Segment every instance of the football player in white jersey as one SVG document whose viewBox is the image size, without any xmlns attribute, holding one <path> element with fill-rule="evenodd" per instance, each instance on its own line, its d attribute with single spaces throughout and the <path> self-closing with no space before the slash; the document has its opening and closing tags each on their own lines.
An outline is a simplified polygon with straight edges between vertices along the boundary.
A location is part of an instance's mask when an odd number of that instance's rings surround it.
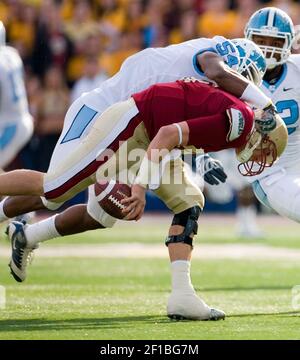
<svg viewBox="0 0 300 360">
<path fill-rule="evenodd" d="M 257 198 L 262 204 L 291 219 L 300 222 L 300 131 L 299 127 L 300 91 L 300 54 L 290 54 L 294 36 L 294 27 L 292 21 L 286 13 L 277 8 L 267 7 L 256 11 L 251 17 L 245 28 L 245 36 L 257 44 L 261 49 L 266 57 L 267 69 L 261 88 L 264 93 L 271 98 L 288 129 L 289 137 L 288 146 L 276 164 L 259 175 L 252 178 L 252 187 Z M 240 209 L 245 222 L 245 214 L 249 213 L 253 219 L 254 213 L 249 205 Z M 242 182 L 232 183 L 229 175 L 229 183 L 237 190 L 241 190 L 241 185 L 250 178 Z M 255 228 L 247 229 L 247 235 L 255 233 Z M 242 194 L 250 194 L 245 186 Z M 225 167 L 227 172 L 230 170 Z M 252 199 L 249 195 L 248 200 Z"/>
<path fill-rule="evenodd" d="M 222 37 L 216 37 L 212 39 L 199 39 L 188 41 L 184 43 L 163 48 L 144 50 L 132 56 L 125 61 L 120 70 L 115 76 L 103 83 L 101 87 L 89 93 L 83 95 L 73 103 L 66 115 L 63 131 L 55 149 L 52 157 L 49 169 L 57 167 L 73 150 L 88 133 L 96 118 L 113 103 L 126 99 L 133 93 L 142 90 L 155 83 L 170 82 L 187 76 L 191 76 L 200 79 L 213 81 L 225 90 L 244 100 L 258 108 L 264 109 L 264 120 L 261 124 L 260 130 L 267 132 L 272 130 L 276 125 L 274 110 L 271 100 L 266 96 L 253 84 L 234 70 L 238 70 L 252 80 L 259 82 L 265 69 L 265 63 L 259 49 L 253 49 L 242 57 L 234 44 L 230 41 Z M 9 229 L 15 247 L 19 244 L 18 250 L 14 250 L 12 260 L 19 267 L 18 276 L 19 281 L 25 281 L 27 259 L 31 250 L 35 248 L 39 242 L 56 237 L 98 228 L 110 227 L 113 219 L 100 208 L 92 188 L 89 194 L 88 206 L 80 205 L 68 209 L 63 213 L 33 225 L 27 225 L 12 223 Z M 12 216 L 41 208 L 42 203 L 38 197 L 19 197 L 7 199 L 0 204 L 0 221 Z M 185 281 L 190 282 L 189 259 L 179 257 L 178 266 L 182 269 L 182 263 L 185 263 Z M 177 264 L 172 264 L 172 276 L 182 276 L 182 270 L 178 273 Z M 42 201 L 48 209 L 56 209 L 59 204 Z M 177 246 L 174 246 L 173 252 L 178 252 Z M 13 194 L 13 187 L 10 183 L 10 188 Z M 23 193 L 28 194 L 23 187 Z M 21 242 L 15 240 L 22 238 Z M 78 168 L 79 171 L 85 170 Z"/>
<path fill-rule="evenodd" d="M 247 63 L 241 62 L 239 51 L 231 41 L 219 36 L 212 39 L 197 39 L 164 48 L 152 48 L 146 49 L 130 57 L 125 61 L 117 74 L 103 83 L 99 88 L 83 95 L 73 103 L 66 115 L 63 130 L 52 156 L 49 169 L 55 166 L 67 156 L 88 132 L 96 117 L 115 102 L 127 99 L 132 93 L 142 90 L 155 83 L 168 82 L 176 80 L 186 76 L 192 76 L 199 79 L 213 81 L 225 90 L 244 100 L 258 108 L 264 109 L 271 122 L 273 118 L 273 112 L 271 100 L 266 96 L 253 84 L 233 70 L 248 71 L 248 67 L 252 66 L 252 74 L 248 72 L 252 80 L 259 82 L 261 76 L 264 72 L 263 64 L 259 63 L 255 64 L 256 59 L 250 59 L 251 54 L 247 54 Z M 47 222 L 51 229 L 47 233 L 52 232 L 56 236 L 85 231 L 99 227 L 99 208 L 94 215 L 95 209 L 89 211 L 90 217 L 86 216 L 86 207 L 84 205 L 68 209 L 68 214 L 61 214 L 53 218 Z M 45 207 L 54 210 L 58 208 L 59 204 L 54 204 L 35 198 L 18 199 L 14 198 L 6 200 L 0 204 L 0 222 L 19 214 Z M 102 225 L 106 226 L 105 219 L 102 219 Z"/>
<path fill-rule="evenodd" d="M 285 122 L 288 129 L 289 137 L 288 144 L 283 154 L 276 164 L 270 168 L 265 170 L 262 174 L 253 178 L 252 186 L 256 196 L 264 205 L 273 209 L 278 213 L 291 219 L 300 222 L 300 130 L 299 125 L 300 117 L 300 55 L 291 54 L 291 49 L 294 37 L 294 29 L 292 21 L 288 15 L 280 9 L 270 7 L 259 10 L 252 15 L 245 29 L 245 35 L 259 46 L 265 55 L 267 64 L 267 69 L 261 89 L 265 94 L 271 98 L 279 114 Z"/>
<path fill-rule="evenodd" d="M 22 61 L 17 51 L 13 48 L 5 44 L 5 29 L 3 24 L 0 20 L 0 168 L 3 169 L 11 162 L 32 136 L 33 130 L 33 123 L 32 118 L 29 112 L 23 77 L 23 66 Z"/>
</svg>

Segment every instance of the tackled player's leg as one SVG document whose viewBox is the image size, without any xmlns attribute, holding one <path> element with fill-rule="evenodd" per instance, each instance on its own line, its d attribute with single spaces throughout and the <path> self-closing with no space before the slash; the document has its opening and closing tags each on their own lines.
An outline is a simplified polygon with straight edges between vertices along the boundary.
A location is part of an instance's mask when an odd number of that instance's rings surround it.
<svg viewBox="0 0 300 360">
<path fill-rule="evenodd" d="M 171 319 L 214 320 L 224 319 L 225 315 L 223 311 L 211 308 L 199 297 L 195 291 L 191 281 L 190 272 L 191 258 L 193 246 L 193 238 L 197 234 L 198 224 L 198 218 L 204 205 L 204 198 L 202 193 L 198 186 L 191 181 L 185 170 L 183 162 L 179 157 L 170 163 L 162 178 L 162 185 L 155 192 L 173 212 L 174 216 L 166 242 L 168 248 L 171 265 L 172 286 L 172 290 L 167 302 L 167 314 Z"/>
<path fill-rule="evenodd" d="M 54 210 L 64 202 L 95 182 L 95 173 L 99 166 L 109 160 L 103 155 L 103 159 L 98 155 L 105 151 L 107 140 L 115 146 L 121 146 L 117 138 L 122 129 L 119 123 L 126 128 L 126 124 L 133 117 L 137 110 L 134 102 L 130 100 L 119 104 L 99 117 L 93 126 L 95 131 L 89 133 L 68 156 L 62 154 L 63 160 L 59 162 L 52 159 L 47 175 L 41 173 L 37 174 L 28 172 L 27 184 L 30 187 L 29 175 L 37 179 L 38 183 L 42 182 L 47 198 L 43 200 L 43 204 L 49 209 Z M 59 236 L 67 235 L 110 226 L 110 222 L 105 216 L 101 217 L 101 222 L 95 221 L 95 217 L 98 221 L 99 214 L 94 211 L 93 199 L 89 201 L 88 209 L 85 205 L 80 205 L 67 210 L 62 214 L 55 216 L 32 225 L 26 225 L 19 223 L 12 223 L 9 229 L 12 245 L 12 255 L 10 265 L 13 274 L 17 281 L 24 281 L 26 277 L 27 255 L 27 250 L 36 248 L 39 242 Z M 132 143 L 133 148 L 139 148 L 139 143 Z M 57 153 L 53 158 L 58 158 Z M 123 166 L 127 167 L 127 161 Z M 14 178 L 16 174 L 9 176 Z M 144 134 L 143 129 L 140 133 Z M 137 129 L 134 133 L 138 133 Z M 113 158 L 117 158 L 117 154 Z"/>
</svg>

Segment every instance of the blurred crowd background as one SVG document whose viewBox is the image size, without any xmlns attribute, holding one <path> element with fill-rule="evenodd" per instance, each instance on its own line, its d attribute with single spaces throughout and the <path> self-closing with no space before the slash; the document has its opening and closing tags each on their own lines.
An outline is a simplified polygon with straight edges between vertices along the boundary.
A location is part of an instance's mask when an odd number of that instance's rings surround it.
<svg viewBox="0 0 300 360">
<path fill-rule="evenodd" d="M 251 14 L 260 7 L 272 5 L 281 8 L 291 16 L 295 24 L 299 23 L 300 5 L 298 1 L 278 1 L 268 2 L 260 0 L 0 0 L 0 18 L 6 26 L 8 43 L 18 49 L 24 62 L 26 75 L 26 83 L 30 109 L 35 121 L 35 135 L 18 158 L 19 166 L 42 171 L 47 170 L 52 151 L 61 131 L 65 114 L 71 102 L 83 93 L 99 86 L 102 81 L 116 73 L 125 59 L 134 53 L 147 47 L 157 47 L 177 43 L 197 37 L 212 37 L 216 34 L 231 38 L 243 37 L 243 29 Z"/>
<path fill-rule="evenodd" d="M 215 35 L 222 35 L 229 38 L 242 37 L 244 25 L 251 14 L 260 7 L 272 4 L 288 12 L 297 25 L 300 13 L 300 6 L 298 2 L 290 1 L 277 1 L 270 3 L 254 0 L 79 0 L 0 0 L 0 18 L 6 26 L 8 43 L 18 49 L 24 62 L 26 73 L 26 83 L 31 113 L 35 120 L 35 135 L 21 154 L 22 166 L 42 171 L 47 170 L 51 154 L 61 130 L 65 114 L 71 102 L 83 93 L 99 86 L 102 81 L 116 73 L 125 59 L 142 48 L 164 46 L 199 37 L 211 37 Z"/>
</svg>

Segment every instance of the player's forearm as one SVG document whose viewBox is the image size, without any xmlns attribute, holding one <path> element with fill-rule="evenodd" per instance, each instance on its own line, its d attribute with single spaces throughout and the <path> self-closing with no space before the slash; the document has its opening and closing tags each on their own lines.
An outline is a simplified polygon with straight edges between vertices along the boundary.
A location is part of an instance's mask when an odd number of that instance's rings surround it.
<svg viewBox="0 0 300 360">
<path fill-rule="evenodd" d="M 247 79 L 236 72 L 231 70 L 229 66 L 226 65 L 222 58 L 217 55 L 213 53 L 208 52 L 203 54 L 197 58 L 199 65 L 203 71 L 207 78 L 217 83 L 218 86 L 224 90 L 238 97 L 240 97 L 248 86 L 249 82 Z"/>
<path fill-rule="evenodd" d="M 256 108 L 260 109 L 264 109 L 272 103 L 270 98 L 265 95 L 258 87 L 239 74 L 232 70 L 228 68 L 222 73 L 217 77 L 214 80 L 218 85 L 220 87 L 226 91 L 245 101 Z"/>
<path fill-rule="evenodd" d="M 249 83 L 249 81 L 245 78 L 236 72 L 231 70 L 229 67 L 225 66 L 219 69 L 219 71 L 216 71 L 215 75 L 214 75 L 212 80 L 216 82 L 219 87 L 235 96 L 240 98 L 247 87 Z"/>
<path fill-rule="evenodd" d="M 154 162 L 161 162 L 161 157 L 159 154 L 166 150 L 167 153 L 171 151 L 178 146 L 186 146 L 188 142 L 189 134 L 189 128 L 186 122 L 184 121 L 182 122 L 162 127 L 157 134 L 153 139 L 150 144 L 147 150 L 147 155 L 148 159 Z"/>
<path fill-rule="evenodd" d="M 213 80 L 219 87 L 255 107 L 259 109 L 263 109 L 271 104 L 271 99 L 264 94 L 258 87 L 245 78 L 245 77 L 233 70 L 228 66 L 227 66 L 221 58 L 212 53 L 208 53 L 198 58 L 199 65 L 200 65 L 208 79 Z"/>
<path fill-rule="evenodd" d="M 175 128 L 170 131 L 169 127 L 164 127 L 160 129 L 158 133 L 151 142 L 147 150 L 147 155 L 148 159 L 154 162 L 159 162 L 161 156 L 159 155 L 163 150 L 170 151 L 177 145 L 178 145 L 179 140 L 178 139 L 178 133 L 176 129 Z"/>
<path fill-rule="evenodd" d="M 185 121 L 175 125 L 174 124 L 162 127 L 154 138 L 150 143 L 144 158 L 142 161 L 138 175 L 137 175 L 135 183 L 145 187 L 149 186 L 149 188 L 155 188 L 159 185 L 162 170 L 160 168 L 160 163 L 166 159 L 169 159 L 170 152 L 176 147 L 180 145 L 185 146 L 188 142 L 189 130 L 188 126 Z"/>
<path fill-rule="evenodd" d="M 33 195 L 42 196 L 44 192 L 43 189 L 43 183 L 44 173 L 39 172 L 30 170 L 13 170 L 15 171 L 8 172 L 0 175 L 0 195 L 6 196 L 21 195 Z"/>
<path fill-rule="evenodd" d="M 243 93 L 240 97 L 240 99 L 246 102 L 251 105 L 257 109 L 259 109 L 263 110 L 272 105 L 272 100 L 267 96 L 256 86 L 252 83 L 249 83 L 247 87 Z"/>
</svg>

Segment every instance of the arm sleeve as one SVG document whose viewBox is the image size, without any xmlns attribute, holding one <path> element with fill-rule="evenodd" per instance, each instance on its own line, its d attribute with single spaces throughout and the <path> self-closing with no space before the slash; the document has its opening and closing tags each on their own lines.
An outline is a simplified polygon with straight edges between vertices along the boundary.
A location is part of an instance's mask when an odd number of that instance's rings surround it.
<svg viewBox="0 0 300 360">
<path fill-rule="evenodd" d="M 189 127 L 189 138 L 188 145 L 192 145 L 199 149 L 202 148 L 204 152 L 215 151 L 219 151 L 228 148 L 236 148 L 242 146 L 247 141 L 247 137 L 253 127 L 254 118 L 252 110 L 248 106 L 236 103 L 229 106 L 224 110 L 235 109 L 241 112 L 243 116 L 244 122 L 242 133 L 236 138 L 231 141 L 228 140 L 228 136 L 232 126 L 231 122 L 225 111 L 212 115 L 190 119 L 186 121 Z"/>
<path fill-rule="evenodd" d="M 203 148 L 205 152 L 210 151 L 217 151 L 227 146 L 226 138 L 229 128 L 229 124 L 228 119 L 225 113 L 191 119 L 186 121 L 189 127 L 189 140 L 188 144 L 196 147 L 197 148 Z"/>
</svg>

